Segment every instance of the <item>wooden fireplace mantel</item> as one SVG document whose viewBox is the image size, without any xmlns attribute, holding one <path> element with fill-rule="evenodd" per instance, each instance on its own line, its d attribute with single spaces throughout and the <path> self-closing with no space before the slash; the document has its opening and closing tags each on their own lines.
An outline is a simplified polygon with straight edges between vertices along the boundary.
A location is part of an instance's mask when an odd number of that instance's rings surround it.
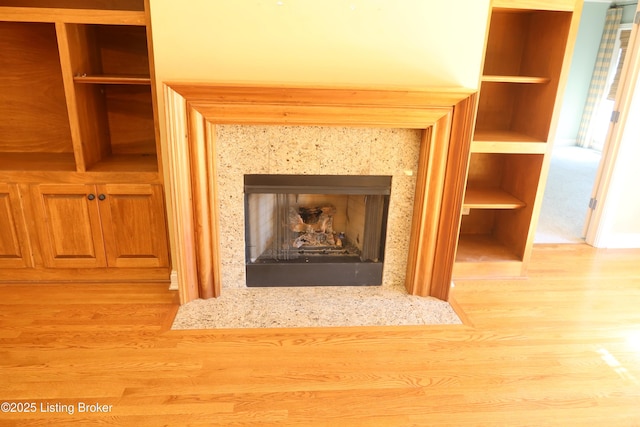
<svg viewBox="0 0 640 427">
<path fill-rule="evenodd" d="M 405 90 L 233 85 L 167 83 L 164 88 L 167 111 L 167 137 L 169 160 L 169 185 L 175 252 L 174 266 L 177 270 L 181 302 L 220 296 L 221 287 L 220 273 L 218 204 L 216 199 L 215 124 L 270 125 L 308 125 L 422 129 L 406 280 L 407 291 L 412 295 L 431 296 L 447 300 L 450 287 L 457 242 L 475 108 L 475 92 L 467 90 L 435 88 Z"/>
</svg>

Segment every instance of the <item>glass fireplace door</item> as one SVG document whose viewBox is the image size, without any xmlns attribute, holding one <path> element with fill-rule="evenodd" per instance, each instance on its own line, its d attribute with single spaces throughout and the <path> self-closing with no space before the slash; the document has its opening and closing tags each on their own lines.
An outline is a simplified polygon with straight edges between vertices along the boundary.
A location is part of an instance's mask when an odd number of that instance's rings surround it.
<svg viewBox="0 0 640 427">
<path fill-rule="evenodd" d="M 381 285 L 386 227 L 391 181 L 391 177 L 383 176 L 261 175 L 245 175 L 245 227 L 247 286 Z"/>
</svg>

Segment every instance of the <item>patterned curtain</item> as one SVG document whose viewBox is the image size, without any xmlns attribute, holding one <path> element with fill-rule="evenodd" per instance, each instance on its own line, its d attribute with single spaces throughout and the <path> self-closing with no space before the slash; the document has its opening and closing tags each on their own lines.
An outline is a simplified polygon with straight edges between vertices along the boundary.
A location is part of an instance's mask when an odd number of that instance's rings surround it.
<svg viewBox="0 0 640 427">
<path fill-rule="evenodd" d="M 621 21 L 623 10 L 621 7 L 613 7 L 608 10 L 606 17 L 605 25 L 600 44 L 584 110 L 582 117 L 577 139 L 578 145 L 582 147 L 589 147 L 590 143 L 590 137 L 591 119 L 599 104 L 604 94 L 607 79 L 616 39 L 617 31 Z"/>
<path fill-rule="evenodd" d="M 624 30 L 620 32 L 620 53 L 617 66 L 616 73 L 612 82 L 610 86 L 609 93 L 607 100 L 615 101 L 615 98 L 620 81 L 625 58 L 629 43 L 631 30 Z"/>
</svg>

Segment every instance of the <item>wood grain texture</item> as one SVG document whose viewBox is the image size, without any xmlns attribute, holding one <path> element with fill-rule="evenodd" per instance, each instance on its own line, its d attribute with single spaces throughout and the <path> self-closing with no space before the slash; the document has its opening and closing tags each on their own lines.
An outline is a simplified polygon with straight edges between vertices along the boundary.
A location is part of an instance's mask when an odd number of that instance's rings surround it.
<svg viewBox="0 0 640 427">
<path fill-rule="evenodd" d="M 192 186 L 194 209 L 195 214 L 193 219 L 196 227 L 195 240 L 197 247 L 197 257 L 199 293 L 201 298 L 212 298 L 220 295 L 221 289 L 221 258 L 219 254 L 219 247 L 220 235 L 218 229 L 219 220 L 216 187 L 216 182 L 218 174 L 215 144 L 215 131 L 203 119 L 197 111 L 192 110 L 190 120 L 192 140 L 202 141 L 203 143 L 192 145 L 190 163 L 192 167 Z"/>
<path fill-rule="evenodd" d="M 475 131 L 469 175 L 469 187 L 473 201 L 468 207 L 491 209 L 484 212 L 473 212 L 463 217 L 461 228 L 466 235 L 461 235 L 454 277 L 503 277 L 514 274 L 525 274 L 530 257 L 550 161 L 550 151 L 553 144 L 565 86 L 582 8 L 582 0 L 493 0 L 485 49 L 485 56 Z M 495 194 L 485 193 L 483 197 L 473 189 L 487 186 L 503 190 L 523 203 L 520 209 L 502 210 L 508 206 L 496 201 Z"/>
<path fill-rule="evenodd" d="M 464 207 L 469 208 L 494 209 L 514 209 L 522 207 L 526 204 L 525 203 L 503 190 L 493 187 L 477 187 L 469 186 L 465 193 Z"/>
<path fill-rule="evenodd" d="M 0 99 L 0 183 L 12 183 L 7 187 L 0 187 L 0 282 L 72 281 L 81 278 L 89 281 L 166 280 L 170 271 L 161 182 L 155 89 L 150 64 L 149 4 L 144 0 L 0 0 L 0 79 L 3 83 Z M 98 207 L 98 189 L 111 195 L 102 210 Z M 94 193 L 96 203 L 89 203 L 85 197 Z"/>
<path fill-rule="evenodd" d="M 137 26 L 128 26 L 96 25 L 94 29 L 95 31 L 95 44 L 94 49 L 91 53 L 99 58 L 100 70 L 101 74 L 112 75 L 136 75 L 150 77 L 149 60 L 149 52 L 147 44 L 147 31 L 145 25 Z"/>
<path fill-rule="evenodd" d="M 582 0 L 492 0 L 492 7 L 522 9 L 559 10 L 572 11 L 582 5 Z"/>
<path fill-rule="evenodd" d="M 537 246 L 533 253 L 529 280 L 458 281 L 452 293 L 453 306 L 464 312 L 465 325 L 448 326 L 167 331 L 178 305 L 175 292 L 166 291 L 166 284 L 58 285 L 0 285 L 0 401 L 75 404 L 82 402 L 113 405 L 110 413 L 1 413 L 1 425 L 227 425 L 250 426 L 290 425 L 391 426 L 423 425 L 488 426 L 637 426 L 640 415 L 640 312 L 640 270 L 637 263 L 640 250 L 599 250 L 583 245 Z"/>
<path fill-rule="evenodd" d="M 158 184 L 45 184 L 35 185 L 22 184 L 21 194 L 31 240 L 25 234 L 23 241 L 26 245 L 30 240 L 36 243 L 34 253 L 38 269 L 24 272 L 4 271 L 0 274 L 0 281 L 21 280 L 29 281 L 46 280 L 77 279 L 74 275 L 81 273 L 84 281 L 90 276 L 97 280 L 156 280 L 167 278 L 169 265 L 168 245 L 162 187 Z M 97 268 L 94 272 L 89 271 L 81 272 L 80 268 Z M 144 268 L 149 269 L 149 278 L 144 275 Z"/>
<path fill-rule="evenodd" d="M 16 1 L 0 1 L 0 78 L 8 83 L 3 88 L 3 102 L 0 106 L 0 130 L 5 136 L 0 143 L 0 153 L 6 153 L 12 158 L 0 161 L 0 170 L 87 171 L 110 166 L 120 172 L 126 164 L 117 163 L 121 155 L 154 155 L 158 172 L 157 113 L 154 106 L 155 92 L 151 78 L 149 52 L 150 35 L 147 30 L 143 0 L 107 2 L 99 0 L 76 5 L 69 9 L 60 8 L 72 1 L 43 1 L 40 9 L 31 2 L 25 7 L 15 7 Z M 48 165 L 41 160 L 48 154 L 54 154 L 54 164 Z M 137 18 L 132 21 L 111 21 L 116 16 Z M 11 160 L 19 160 L 13 166 Z"/>
<path fill-rule="evenodd" d="M 82 25 L 58 23 L 56 27 L 65 87 L 67 105 L 78 172 L 83 172 L 110 154 L 108 127 L 105 104 L 101 97 L 99 87 L 93 86 L 75 85 L 73 76 L 98 68 L 97 58 L 89 54 L 93 33 L 88 26 Z"/>
<path fill-rule="evenodd" d="M 366 127 L 388 127 L 424 129 L 419 159 L 412 231 L 413 240 L 409 248 L 406 286 L 411 294 L 447 299 L 458 232 L 473 120 L 475 101 L 475 94 L 468 90 L 437 88 L 395 90 L 387 89 L 222 85 L 212 83 L 192 84 L 169 83 L 164 86 L 167 102 L 168 144 L 171 155 L 170 172 L 173 203 L 173 233 L 182 237 L 172 239 L 181 254 L 176 260 L 184 303 L 198 297 L 219 296 L 220 284 L 215 273 L 221 264 L 217 247 L 218 207 L 208 198 L 217 176 L 210 136 L 216 124 L 273 125 L 312 125 Z"/>
<path fill-rule="evenodd" d="M 156 156 L 138 155 L 124 155 L 112 156 L 87 172 L 77 172 L 69 171 L 70 168 L 74 168 L 73 160 L 66 156 L 50 155 L 51 162 L 47 162 L 43 152 L 34 159 L 30 156 L 16 155 L 8 155 L 6 161 L 0 161 L 0 181 L 19 183 L 45 182 L 68 183 L 102 182 L 117 183 L 160 183 L 157 168 Z M 12 159 L 21 162 L 27 162 L 32 166 L 21 170 L 15 170 L 9 163 Z M 6 164 L 6 170 L 2 169 Z M 30 163 L 33 159 L 35 164 Z"/>
<path fill-rule="evenodd" d="M 0 268 L 4 269 L 13 268 L 23 268 L 32 266 L 33 264 L 25 220 L 20 196 L 17 185 L 13 184 L 0 183 L 0 231 Z"/>
<path fill-rule="evenodd" d="M 146 19 L 145 11 L 133 10 L 109 10 L 79 9 L 62 9 L 54 7 L 14 7 L 10 6 L 6 7 L 0 5 L 0 20 L 23 22 L 59 22 L 89 24 L 133 25 L 145 25 Z"/>
<path fill-rule="evenodd" d="M 506 75 L 508 76 L 498 75 L 486 75 L 481 78 L 481 81 L 485 82 L 508 83 L 540 84 L 549 83 L 550 79 L 547 77 L 518 76 L 514 76 Z"/>
<path fill-rule="evenodd" d="M 0 109 L 0 153 L 72 153 L 73 149 L 70 129 L 68 121 L 62 72 L 56 42 L 56 32 L 53 24 L 33 23 L 5 22 L 0 17 L 0 80 L 2 81 Z"/>
<path fill-rule="evenodd" d="M 144 11 L 144 0 L 83 0 L 81 3 L 76 0 L 0 0 L 0 6 L 17 6 L 24 7 L 41 8 L 45 7 L 50 8 L 87 9 L 98 10 L 121 10 Z"/>
<path fill-rule="evenodd" d="M 429 295 L 444 300 L 448 300 L 452 277 L 452 272 L 455 261 L 457 246 L 457 239 L 453 238 L 448 239 L 443 236 L 459 236 L 462 209 L 470 155 L 470 146 L 472 138 L 472 131 L 477 101 L 476 93 L 457 104 L 454 109 L 449 146 L 442 198 L 441 218 L 438 225 L 438 238 L 435 245 L 434 265 L 451 266 L 451 268 L 436 268 L 431 280 Z M 447 215 L 453 216 L 447 219 Z"/>
<path fill-rule="evenodd" d="M 193 237 L 196 232 L 191 204 L 192 196 L 190 189 L 192 188 L 192 180 L 190 162 L 192 161 L 189 150 L 188 111 L 186 100 L 168 87 L 164 86 L 164 94 L 167 106 L 167 122 L 172 124 L 168 128 L 168 140 L 174 142 L 167 144 L 168 160 L 169 169 L 173 171 L 168 188 L 170 195 L 172 213 L 169 228 L 172 237 L 172 247 L 175 253 L 174 266 L 178 273 L 180 301 L 185 302 L 199 298 L 199 294 L 196 247 Z M 184 242 L 178 245 L 174 242 Z M 183 167 L 186 163 L 190 167 Z"/>
<path fill-rule="evenodd" d="M 80 268 L 106 267 L 103 236 L 95 190 L 95 186 L 82 184 L 42 184 L 31 186 L 31 195 L 35 209 L 37 237 L 40 243 L 45 267 Z M 90 195 L 95 200 L 90 200 Z"/>
<path fill-rule="evenodd" d="M 75 83 L 88 84 L 121 84 L 144 85 L 150 85 L 151 81 L 150 77 L 135 75 L 118 75 L 114 74 L 112 75 L 101 74 L 97 75 L 75 76 L 73 79 Z"/>
<path fill-rule="evenodd" d="M 96 186 L 96 194 L 104 238 L 107 263 L 108 267 L 131 268 L 156 268 L 169 266 L 164 199 L 161 185 L 133 184 L 109 184 Z"/>
</svg>

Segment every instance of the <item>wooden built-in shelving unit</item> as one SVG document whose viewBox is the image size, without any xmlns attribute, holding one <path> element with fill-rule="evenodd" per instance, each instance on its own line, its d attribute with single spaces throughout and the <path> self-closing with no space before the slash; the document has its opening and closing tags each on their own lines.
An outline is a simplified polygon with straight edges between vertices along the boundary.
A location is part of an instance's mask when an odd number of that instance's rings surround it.
<svg viewBox="0 0 640 427">
<path fill-rule="evenodd" d="M 548 168 L 549 157 L 559 111 L 559 102 L 568 72 L 568 66 L 574 43 L 582 2 L 565 0 L 556 2 L 517 0 L 494 0 L 492 4 L 480 88 L 477 114 L 471 150 L 466 192 L 454 274 L 454 278 L 516 276 L 525 274 L 531 250 Z"/>
<path fill-rule="evenodd" d="M 92 267 L 91 278 L 168 278 L 168 253 L 156 112 L 147 3 L 143 0 L 0 0 L 0 79 L 3 83 L 0 107 L 0 168 L 1 198 L 11 202 L 10 214 L 0 216 L 2 229 L 11 231 L 12 238 L 0 241 L 0 267 L 21 264 L 22 270 L 0 269 L 0 280 L 27 280 L 66 279 L 79 268 Z M 147 218 L 151 225 L 138 229 L 128 224 L 139 224 L 138 217 Z M 139 271 L 136 266 L 153 268 Z M 124 267 L 116 272 L 111 267 Z"/>
<path fill-rule="evenodd" d="M 3 91 L 5 101 L 1 107 L 0 128 L 3 134 L 0 149 L 3 159 L 0 163 L 0 171 L 55 170 L 85 172 L 95 170 L 104 171 L 109 170 L 137 172 L 141 164 L 143 170 L 158 170 L 156 132 L 149 57 L 147 29 L 146 25 L 124 25 L 106 15 L 100 24 L 7 21 L 15 16 L 15 9 L 21 9 L 20 17 L 26 21 L 30 17 L 43 20 L 41 8 L 23 8 L 3 7 L 0 1 L 0 43 L 3 65 L 0 70 L 0 77 L 5 83 Z M 75 15 L 76 10 L 56 10 L 51 20 Z M 141 12 L 137 10 L 119 12 L 136 16 Z M 106 11 L 94 9 L 93 13 L 97 16 Z"/>
</svg>

